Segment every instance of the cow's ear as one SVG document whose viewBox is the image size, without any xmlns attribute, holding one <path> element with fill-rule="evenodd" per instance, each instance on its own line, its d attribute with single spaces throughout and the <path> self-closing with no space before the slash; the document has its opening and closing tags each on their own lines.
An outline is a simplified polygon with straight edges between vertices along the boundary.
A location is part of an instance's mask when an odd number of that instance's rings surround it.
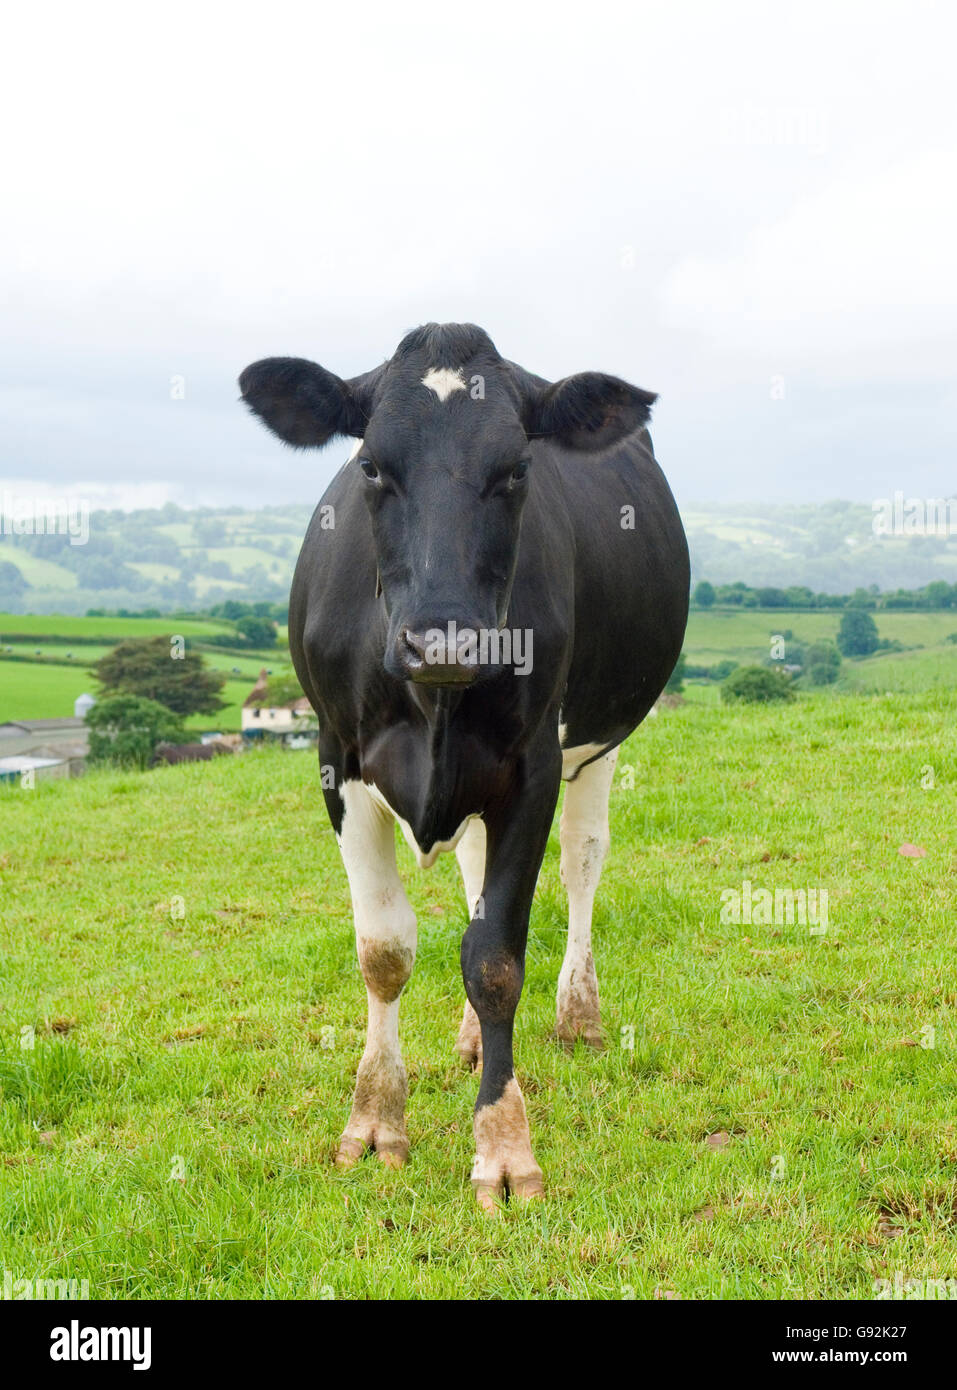
<svg viewBox="0 0 957 1390">
<path fill-rule="evenodd" d="M 618 378 L 597 372 L 585 372 L 568 377 L 541 390 L 533 389 L 526 395 L 522 421 L 529 436 L 552 438 L 567 448 L 588 452 L 597 451 L 615 444 L 647 423 L 657 394 L 634 386 Z"/>
<path fill-rule="evenodd" d="M 242 398 L 252 411 L 280 438 L 294 447 L 319 447 L 336 435 L 362 436 L 371 413 L 374 388 L 381 374 L 381 368 L 349 380 L 343 380 L 317 364 L 302 358 L 267 358 L 254 363 L 245 369 L 238 380 Z"/>
</svg>

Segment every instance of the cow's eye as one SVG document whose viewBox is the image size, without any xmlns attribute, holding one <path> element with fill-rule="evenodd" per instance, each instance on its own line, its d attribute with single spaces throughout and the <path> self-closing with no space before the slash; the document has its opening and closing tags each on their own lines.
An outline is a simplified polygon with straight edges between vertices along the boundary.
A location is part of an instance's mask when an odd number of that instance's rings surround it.
<svg viewBox="0 0 957 1390">
<path fill-rule="evenodd" d="M 368 458 L 363 458 L 359 460 L 360 467 L 366 477 L 371 481 L 378 481 L 380 476 L 377 466 Z"/>
<path fill-rule="evenodd" d="M 525 478 L 528 472 L 529 464 L 529 460 L 521 460 L 515 466 L 510 476 L 510 481 L 515 483 L 519 482 Z"/>
</svg>

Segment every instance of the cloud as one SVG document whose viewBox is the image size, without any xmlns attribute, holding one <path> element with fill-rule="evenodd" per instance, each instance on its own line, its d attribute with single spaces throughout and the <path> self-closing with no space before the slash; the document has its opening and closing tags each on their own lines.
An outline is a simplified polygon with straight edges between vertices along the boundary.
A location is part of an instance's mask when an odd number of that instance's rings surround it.
<svg viewBox="0 0 957 1390">
<path fill-rule="evenodd" d="M 741 251 L 726 257 L 690 256 L 675 265 L 661 287 L 662 312 L 670 322 L 721 344 L 726 351 L 775 360 L 781 369 L 812 364 L 834 378 L 931 375 L 942 380 L 952 375 L 955 363 L 952 329 L 957 302 L 957 156 L 951 151 L 930 150 L 854 181 L 837 181 L 798 202 L 782 217 L 752 229 Z"/>
<path fill-rule="evenodd" d="M 952 379 L 954 192 L 951 14 L 922 0 L 777 7 L 746 0 L 633 7 L 596 0 L 570 24 L 545 0 L 419 11 L 370 1 L 358 11 L 303 2 L 135 5 L 93 2 L 20 8 L 8 19 L 0 120 L 5 128 L 4 216 L 0 223 L 0 379 L 6 471 L 67 486 L 77 478 L 169 488 L 170 497 L 250 502 L 315 498 L 339 460 L 334 450 L 307 459 L 286 454 L 236 406 L 236 374 L 251 360 L 274 353 L 309 356 L 348 376 L 382 361 L 407 329 L 428 319 L 472 319 L 486 327 L 505 354 L 548 377 L 596 367 L 660 391 L 654 439 L 684 495 L 713 495 L 713 440 L 736 438 L 723 488 L 861 490 L 847 456 L 876 457 L 886 446 L 888 381 Z M 767 381 L 776 372 L 814 388 L 815 430 L 835 440 L 824 471 L 805 470 L 807 411 L 766 411 Z M 943 409 L 898 405 L 894 426 L 907 429 L 915 465 L 939 470 L 947 439 Z M 839 421 L 826 403 L 835 385 L 845 397 Z M 171 377 L 185 379 L 185 400 L 170 395 Z"/>
</svg>

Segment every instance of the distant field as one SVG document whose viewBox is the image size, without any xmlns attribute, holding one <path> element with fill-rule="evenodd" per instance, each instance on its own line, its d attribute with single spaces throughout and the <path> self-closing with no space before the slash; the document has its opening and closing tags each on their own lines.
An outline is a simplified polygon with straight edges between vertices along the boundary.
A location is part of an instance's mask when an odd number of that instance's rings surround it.
<svg viewBox="0 0 957 1390">
<path fill-rule="evenodd" d="M 195 732 L 207 730 L 218 730 L 224 732 L 238 732 L 241 727 L 241 712 L 243 703 L 250 692 L 253 681 L 234 679 L 227 681 L 219 697 L 226 702 L 226 708 L 214 714 L 200 714 L 192 716 L 186 721 L 186 728 Z"/>
<path fill-rule="evenodd" d="M 79 667 L 74 670 L 68 666 L 0 661 L 0 722 L 19 719 L 39 719 L 69 717 L 74 716 L 74 700 L 83 693 L 95 693 L 95 683 L 89 670 Z"/>
<path fill-rule="evenodd" d="M 841 616 L 840 612 L 816 612 L 785 610 L 722 610 L 694 611 L 690 614 L 684 649 L 692 664 L 710 664 L 726 657 L 734 657 L 743 663 L 762 661 L 768 657 L 771 637 L 790 628 L 796 641 L 809 642 L 836 638 Z M 943 643 L 948 634 L 957 630 L 957 612 L 903 612 L 873 612 L 880 637 L 913 645 L 931 646 Z"/>
<path fill-rule="evenodd" d="M 165 564 L 146 562 L 129 562 L 129 567 L 148 579 L 159 581 L 177 580 L 181 572 L 177 567 Z"/>
<path fill-rule="evenodd" d="M 68 591 L 74 589 L 77 584 L 76 575 L 66 567 L 33 555 L 22 548 L 0 542 L 0 560 L 14 563 L 28 584 L 38 589 L 63 589 Z"/>
<path fill-rule="evenodd" d="M 18 719 L 42 719 L 74 716 L 74 700 L 82 693 L 96 694 L 96 684 L 90 672 L 82 667 L 72 671 L 68 666 L 0 662 L 0 722 Z M 241 725 L 241 710 L 259 666 L 249 678 L 228 680 L 220 697 L 227 702 L 226 708 L 218 713 L 192 716 L 187 722 L 187 728 L 195 731 L 220 728 L 225 732 L 238 732 Z"/>
<path fill-rule="evenodd" d="M 837 692 L 913 693 L 934 688 L 957 688 L 957 646 L 948 644 L 915 652 L 893 653 L 860 661 L 845 661 L 841 669 L 841 677 L 836 687 Z"/>
<path fill-rule="evenodd" d="M 25 633 L 75 635 L 120 639 L 125 637 L 179 634 L 198 637 L 230 630 L 228 624 L 192 619 L 94 617 L 0 613 L 0 640 Z"/>
<path fill-rule="evenodd" d="M 0 615 L 0 644 L 31 656 L 38 646 L 46 657 L 61 658 L 63 669 L 34 664 L 4 662 L 0 651 L 0 719 L 52 717 L 72 713 L 73 698 L 91 685 L 92 677 L 79 668 L 110 651 L 113 641 L 129 636 L 169 635 L 174 631 L 200 640 L 224 629 L 224 625 L 200 620 L 89 618 L 55 616 Z M 839 682 L 828 694 L 903 692 L 957 685 L 957 645 L 944 642 L 947 635 L 957 629 L 957 614 L 942 612 L 876 612 L 879 635 L 921 649 L 844 662 Z M 691 613 L 684 650 L 691 664 L 710 665 L 729 656 L 743 664 L 763 662 L 768 657 L 771 636 L 791 629 L 796 641 L 807 643 L 836 636 L 841 614 L 784 610 L 722 610 Z M 231 676 L 224 692 L 228 707 L 218 716 L 198 716 L 188 722 L 192 730 L 221 726 L 225 729 L 239 729 L 242 704 L 262 666 L 277 673 L 292 668 L 287 646 L 272 651 L 236 654 L 211 649 L 203 654 L 208 665 Z M 687 682 L 686 697 L 698 704 L 715 704 L 720 690 L 710 683 Z M 66 662 L 67 643 L 53 643 L 52 637 L 99 637 L 97 644 L 76 643 L 71 664 Z"/>
<path fill-rule="evenodd" d="M 73 716 L 75 698 L 85 692 L 97 694 L 96 680 L 88 666 L 113 649 L 113 641 L 90 643 L 77 641 L 72 650 L 67 642 L 52 642 L 52 637 L 142 637 L 179 634 L 199 640 L 229 628 L 220 623 L 195 620 L 92 618 L 1 614 L 0 619 L 0 648 L 10 645 L 16 653 L 32 656 L 38 647 L 45 657 L 56 659 L 57 664 L 4 660 L 0 650 L 0 723 L 12 719 L 37 719 Z M 238 656 L 213 649 L 202 654 L 208 667 L 230 674 L 223 692 L 227 707 L 217 714 L 194 716 L 186 725 L 194 731 L 221 727 L 223 731 L 239 731 L 242 705 L 262 667 L 278 674 L 292 670 L 287 647 L 271 652 L 251 652 Z M 29 639 L 21 635 L 26 630 L 36 635 Z M 73 650 L 73 660 L 67 660 L 67 652 Z"/>
<path fill-rule="evenodd" d="M 51 643 L 42 638 L 34 640 L 18 638 L 5 638 L 0 641 L 0 657 L 4 655 L 8 646 L 12 649 L 12 655 L 34 656 L 38 649 L 43 657 L 56 659 L 57 663 L 75 665 L 88 665 L 113 649 L 113 644 L 94 645 L 85 642 L 72 648 L 64 643 Z M 67 654 L 72 650 L 72 661 L 67 662 Z"/>
</svg>

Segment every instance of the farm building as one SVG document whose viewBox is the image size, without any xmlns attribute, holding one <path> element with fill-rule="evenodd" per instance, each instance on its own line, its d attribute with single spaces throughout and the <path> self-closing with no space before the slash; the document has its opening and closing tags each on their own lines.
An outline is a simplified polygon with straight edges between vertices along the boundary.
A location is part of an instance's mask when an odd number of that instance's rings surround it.
<svg viewBox="0 0 957 1390">
<path fill-rule="evenodd" d="M 57 757 L 49 757 L 22 755 L 0 757 L 0 782 L 13 782 L 22 780 L 32 782 L 67 777 L 71 776 L 71 760 Z"/>
<path fill-rule="evenodd" d="M 292 747 L 308 746 L 315 741 L 315 717 L 307 698 L 302 696 L 283 704 L 270 703 L 268 671 L 262 668 L 255 684 L 243 704 L 241 719 L 242 737 L 250 740 L 270 738 L 281 739 Z"/>
<path fill-rule="evenodd" d="M 65 770 L 55 775 L 64 776 L 79 776 L 83 771 L 88 750 L 88 728 L 83 718 L 64 717 L 51 719 L 10 721 L 0 724 L 0 762 L 7 765 L 13 760 L 25 758 L 39 760 L 45 764 L 52 763 L 63 764 Z M 12 775 L 21 775 L 19 770 Z"/>
</svg>

